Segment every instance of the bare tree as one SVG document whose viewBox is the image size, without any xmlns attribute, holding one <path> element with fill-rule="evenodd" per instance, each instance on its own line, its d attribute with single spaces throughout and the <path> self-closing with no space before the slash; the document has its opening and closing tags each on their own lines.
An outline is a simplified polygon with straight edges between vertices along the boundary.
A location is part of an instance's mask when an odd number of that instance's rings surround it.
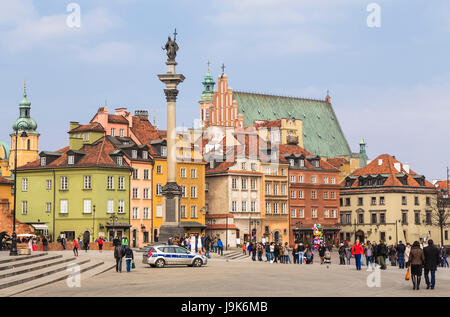
<svg viewBox="0 0 450 317">
<path fill-rule="evenodd" d="M 441 245 L 444 245 L 444 229 L 450 227 L 450 199 L 445 189 L 439 191 L 437 195 L 432 199 L 431 219 L 427 220 L 429 223 L 431 220 L 431 225 L 435 226 L 440 228 L 441 240 Z"/>
</svg>

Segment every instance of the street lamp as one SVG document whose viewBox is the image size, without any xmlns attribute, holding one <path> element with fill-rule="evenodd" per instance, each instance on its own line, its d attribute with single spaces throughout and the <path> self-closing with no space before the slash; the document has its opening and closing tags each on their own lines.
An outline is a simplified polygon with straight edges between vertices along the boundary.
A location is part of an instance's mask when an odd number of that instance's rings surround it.
<svg viewBox="0 0 450 317">
<path fill-rule="evenodd" d="M 97 206 L 93 205 L 93 232 L 92 230 L 93 234 L 93 243 L 95 240 L 95 211 L 96 207 Z"/>
<path fill-rule="evenodd" d="M 15 149 L 14 170 L 14 204 L 13 225 L 13 231 L 11 239 L 12 239 L 12 243 L 10 252 L 10 256 L 16 256 L 18 255 L 17 248 L 17 236 L 15 231 L 16 217 L 16 211 L 17 203 L 16 205 L 17 179 L 17 155 L 18 131 L 19 127 L 17 127 L 15 131 Z M 24 138 L 28 137 L 27 132 L 23 131 L 20 136 Z"/>
<path fill-rule="evenodd" d="M 110 215 L 110 221 L 114 222 L 113 223 L 113 227 L 112 225 L 113 231 L 113 240 L 115 236 L 115 221 L 119 220 L 118 219 L 118 218 L 114 213 L 111 217 Z"/>
</svg>

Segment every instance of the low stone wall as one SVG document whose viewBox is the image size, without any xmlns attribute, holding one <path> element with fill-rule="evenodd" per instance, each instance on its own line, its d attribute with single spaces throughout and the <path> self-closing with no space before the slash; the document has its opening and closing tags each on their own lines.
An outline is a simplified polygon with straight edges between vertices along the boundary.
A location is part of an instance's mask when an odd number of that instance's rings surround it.
<svg viewBox="0 0 450 317">
<path fill-rule="evenodd" d="M 47 249 L 49 251 L 62 251 L 64 250 L 61 244 L 62 243 L 54 242 L 48 244 Z M 104 242 L 103 245 L 103 250 L 114 250 L 114 247 L 112 242 Z M 89 243 L 89 250 L 98 250 L 98 245 L 96 242 L 93 242 Z M 66 242 L 66 250 L 72 250 L 73 248 L 73 242 Z M 24 243 L 19 243 L 17 248 L 28 248 L 28 244 Z M 43 250 L 42 243 L 37 243 L 37 248 L 38 252 Z M 79 250 L 79 251 L 82 250 L 82 246 Z"/>
</svg>

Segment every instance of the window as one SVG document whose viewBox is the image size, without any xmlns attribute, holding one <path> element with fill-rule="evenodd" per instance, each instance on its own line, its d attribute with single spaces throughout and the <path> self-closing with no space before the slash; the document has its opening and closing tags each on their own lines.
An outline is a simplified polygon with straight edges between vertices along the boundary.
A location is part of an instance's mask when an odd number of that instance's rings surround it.
<svg viewBox="0 0 450 317">
<path fill-rule="evenodd" d="M 196 173 L 196 169 L 194 168 L 192 169 L 191 170 L 191 178 L 195 178 L 193 179 L 197 178 Z"/>
<path fill-rule="evenodd" d="M 257 169 L 257 164 L 255 163 L 251 163 L 251 169 L 252 171 L 256 171 Z"/>
<path fill-rule="evenodd" d="M 385 205 L 385 199 L 382 195 L 382 197 L 380 197 L 380 205 Z"/>
<path fill-rule="evenodd" d="M 300 167 L 304 167 L 305 166 L 305 162 L 304 159 L 301 159 L 300 162 Z"/>
<path fill-rule="evenodd" d="M 317 209 L 313 208 L 312 211 L 312 218 L 317 218 Z"/>
<path fill-rule="evenodd" d="M 122 166 L 123 164 L 123 157 L 119 156 L 117 156 L 117 160 L 116 158 L 117 164 L 118 166 Z"/>
<path fill-rule="evenodd" d="M 295 190 L 291 190 L 291 193 L 290 198 L 295 199 L 296 197 Z"/>
<path fill-rule="evenodd" d="M 301 174 L 299 177 L 298 175 L 299 183 L 303 183 L 303 177 Z"/>
<path fill-rule="evenodd" d="M 194 205 L 192 206 L 191 207 L 191 218 L 197 218 L 196 206 Z"/>
<path fill-rule="evenodd" d="M 316 191 L 314 190 L 313 189 L 311 193 L 312 195 L 312 199 L 316 199 Z"/>
<path fill-rule="evenodd" d="M 256 190 L 257 188 L 256 189 L 257 182 L 255 178 L 251 178 L 251 190 Z"/>
<path fill-rule="evenodd" d="M 74 155 L 69 155 L 68 158 L 68 163 L 69 165 L 73 165 L 74 163 Z"/>
<path fill-rule="evenodd" d="M 418 210 L 417 209 L 414 213 L 414 222 L 416 225 L 420 225 L 420 211 Z"/>
<path fill-rule="evenodd" d="M 143 191 L 143 199 L 149 199 L 149 188 L 144 188 Z"/>
<path fill-rule="evenodd" d="M 243 190 L 247 190 L 247 178 L 243 177 L 241 180 L 241 185 L 242 185 L 241 189 Z"/>
<path fill-rule="evenodd" d="M 120 129 L 119 131 L 119 135 L 120 137 L 124 137 L 124 129 Z"/>
<path fill-rule="evenodd" d="M 272 170 L 268 167 L 267 169 L 266 167 L 266 175 L 270 175 L 271 171 Z"/>
<path fill-rule="evenodd" d="M 331 184 L 335 184 L 335 178 L 331 178 Z"/>
<path fill-rule="evenodd" d="M 28 180 L 27 178 L 23 178 L 22 181 L 22 192 L 27 192 L 28 186 Z"/>
<path fill-rule="evenodd" d="M 246 170 L 246 163 L 244 162 L 241 163 L 241 168 L 242 170 Z"/>
<path fill-rule="evenodd" d="M 115 136 L 115 128 L 111 128 L 111 136 Z"/>
<path fill-rule="evenodd" d="M 138 209 L 137 207 L 133 207 L 132 212 L 132 219 L 139 219 L 139 214 Z"/>
<path fill-rule="evenodd" d="M 138 188 L 133 188 L 132 191 L 132 195 L 133 199 L 138 199 L 139 197 L 139 195 Z"/>
<path fill-rule="evenodd" d="M 287 214 L 287 203 L 283 202 L 281 205 L 282 209 L 282 214 Z"/>
<path fill-rule="evenodd" d="M 182 192 L 181 196 L 182 198 L 186 198 L 187 197 L 186 188 L 185 186 L 180 186 L 181 188 L 181 192 Z"/>
<path fill-rule="evenodd" d="M 426 205 L 429 206 L 431 205 L 430 201 L 430 197 L 426 197 Z"/>
<path fill-rule="evenodd" d="M 60 189 L 63 190 L 68 190 L 68 178 L 66 176 L 62 176 L 60 179 L 61 184 L 60 185 Z"/>
<path fill-rule="evenodd" d="M 143 151 L 142 154 L 143 159 L 147 160 L 148 158 L 148 151 Z"/>
<path fill-rule="evenodd" d="M 160 204 L 156 205 L 156 217 L 163 217 L 162 206 L 163 205 Z"/>
<path fill-rule="evenodd" d="M 237 178 L 232 178 L 232 189 L 235 190 L 237 189 Z"/>
<path fill-rule="evenodd" d="M 108 200 L 107 203 L 107 213 L 114 213 L 114 201 L 112 200 Z"/>
<path fill-rule="evenodd" d="M 350 206 L 350 198 L 345 198 L 345 206 Z"/>
<path fill-rule="evenodd" d="M 139 170 L 137 169 L 133 169 L 133 179 L 139 179 L 138 174 L 139 176 Z"/>
<path fill-rule="evenodd" d="M 125 206 L 124 200 L 119 200 L 118 203 L 118 213 L 125 213 L 124 205 Z"/>
<path fill-rule="evenodd" d="M 52 212 L 52 204 L 51 202 L 47 202 L 46 205 L 46 211 L 47 213 Z"/>
<path fill-rule="evenodd" d="M 22 215 L 27 215 L 27 201 L 22 201 Z"/>
<path fill-rule="evenodd" d="M 380 213 L 380 222 L 381 224 L 385 224 L 385 213 Z"/>
<path fill-rule="evenodd" d="M 295 177 L 293 174 L 290 178 L 290 182 L 293 183 L 295 183 Z"/>
<path fill-rule="evenodd" d="M 303 192 L 301 189 L 298 193 L 298 197 L 299 199 L 303 199 Z"/>
<path fill-rule="evenodd" d="M 426 211 L 426 225 L 431 225 L 432 223 L 432 212 L 430 211 Z"/>
<path fill-rule="evenodd" d="M 328 199 L 328 191 L 324 191 L 324 199 Z"/>
<path fill-rule="evenodd" d="M 343 205 L 343 198 L 341 198 L 339 200 L 341 208 Z"/>
<path fill-rule="evenodd" d="M 266 195 L 270 195 L 271 193 L 270 187 L 271 187 L 269 183 L 266 183 L 265 186 L 265 193 Z"/>
<path fill-rule="evenodd" d="M 185 168 L 181 168 L 181 178 L 186 178 L 186 169 Z"/>
<path fill-rule="evenodd" d="M 187 206 L 183 205 L 181 207 L 180 205 L 181 218 L 187 218 L 186 211 L 186 207 Z"/>
<path fill-rule="evenodd" d="M 324 177 L 323 180 L 324 180 L 324 184 L 328 184 L 328 177 Z"/>
<path fill-rule="evenodd" d="M 372 224 L 376 224 L 377 222 L 377 215 L 376 213 L 372 213 L 371 216 L 371 222 Z"/>
<path fill-rule="evenodd" d="M 345 217 L 346 224 L 351 224 L 351 213 L 347 213 L 346 212 Z"/>
<path fill-rule="evenodd" d="M 144 180 L 148 180 L 149 178 L 149 170 L 148 169 L 144 169 Z"/>
<path fill-rule="evenodd" d="M 304 210 L 305 209 L 301 208 L 299 210 L 299 218 L 304 218 Z"/>
<path fill-rule="evenodd" d="M 337 219 L 337 211 L 338 210 L 334 209 L 332 211 L 332 218 Z"/>
<path fill-rule="evenodd" d="M 316 177 L 314 176 L 311 177 L 311 181 L 314 185 L 316 182 Z"/>
<path fill-rule="evenodd" d="M 51 190 L 52 188 L 52 180 L 46 180 L 46 188 L 47 190 Z"/>
<path fill-rule="evenodd" d="M 68 200 L 61 200 L 60 203 L 60 213 L 68 213 Z"/>
<path fill-rule="evenodd" d="M 289 162 L 290 162 L 290 166 L 293 167 L 294 167 L 295 161 L 294 163 L 294 159 L 290 159 Z"/>
<path fill-rule="evenodd" d="M 407 219 L 408 219 L 407 215 L 407 211 L 402 211 L 402 223 L 403 225 L 407 225 L 408 223 Z"/>
<path fill-rule="evenodd" d="M 371 197 L 371 205 L 376 205 L 376 197 Z"/>
<path fill-rule="evenodd" d="M 281 195 L 286 195 L 286 184 L 282 184 L 281 187 Z"/>
<path fill-rule="evenodd" d="M 335 192 L 333 191 L 329 192 L 331 193 L 331 199 L 335 199 L 336 197 L 335 196 Z"/>
<path fill-rule="evenodd" d="M 387 240 L 386 239 L 386 233 L 384 232 L 380 232 L 380 239 L 383 241 Z"/>
<path fill-rule="evenodd" d="M 157 184 L 156 187 L 156 195 L 158 196 L 162 196 L 162 190 L 163 186 L 161 184 Z"/>
<path fill-rule="evenodd" d="M 191 198 L 197 198 L 196 191 L 196 186 L 191 186 Z"/>
<path fill-rule="evenodd" d="M 84 200 L 84 213 L 91 213 L 91 200 Z"/>
<path fill-rule="evenodd" d="M 41 157 L 41 163 L 40 161 L 41 165 L 42 166 L 46 166 L 46 157 Z"/>
<path fill-rule="evenodd" d="M 326 209 L 324 211 L 324 218 L 327 219 L 329 218 L 329 211 L 330 210 Z"/>
<path fill-rule="evenodd" d="M 138 152 L 136 151 L 138 150 L 132 150 L 132 157 L 133 159 L 137 159 Z"/>
<path fill-rule="evenodd" d="M 278 195 L 278 184 L 274 184 L 274 188 L 273 189 L 274 193 L 272 194 L 277 195 Z"/>
<path fill-rule="evenodd" d="M 242 201 L 242 212 L 247 212 L 247 202 L 246 201 Z"/>
<path fill-rule="evenodd" d="M 118 189 L 120 190 L 124 190 L 124 188 L 125 178 L 123 177 L 118 177 Z"/>
<path fill-rule="evenodd" d="M 257 211 L 256 208 L 256 201 L 252 201 L 251 204 L 251 212 L 256 212 Z"/>
<path fill-rule="evenodd" d="M 419 204 L 419 197 L 415 196 L 414 198 L 414 202 L 417 207 Z"/>
<path fill-rule="evenodd" d="M 364 214 L 360 212 L 359 214 L 358 212 L 358 224 L 364 224 Z"/>
<path fill-rule="evenodd" d="M 167 157 L 167 146 L 162 146 L 161 149 L 161 156 L 165 157 L 166 155 Z"/>
<path fill-rule="evenodd" d="M 278 214 L 279 212 L 279 203 L 274 203 L 274 214 Z"/>
<path fill-rule="evenodd" d="M 84 176 L 84 189 L 91 189 L 91 176 Z"/>
<path fill-rule="evenodd" d="M 358 206 L 362 206 L 363 204 L 363 197 L 358 197 Z"/>
<path fill-rule="evenodd" d="M 237 212 L 237 201 L 232 201 L 232 212 Z"/>
<path fill-rule="evenodd" d="M 407 205 L 407 200 L 406 196 L 402 196 L 402 205 Z"/>
<path fill-rule="evenodd" d="M 271 204 L 270 203 L 266 203 L 266 214 L 270 214 L 271 212 Z"/>
<path fill-rule="evenodd" d="M 114 189 L 114 177 L 112 176 L 108 176 L 107 179 L 107 189 L 109 190 Z"/>
<path fill-rule="evenodd" d="M 291 209 L 291 218 L 296 218 L 296 209 Z"/>
<path fill-rule="evenodd" d="M 284 168 L 281 169 L 281 174 L 282 176 L 286 176 L 286 169 Z"/>
<path fill-rule="evenodd" d="M 162 174 L 162 166 L 161 165 L 157 165 L 157 171 L 156 169 L 157 174 Z"/>
</svg>

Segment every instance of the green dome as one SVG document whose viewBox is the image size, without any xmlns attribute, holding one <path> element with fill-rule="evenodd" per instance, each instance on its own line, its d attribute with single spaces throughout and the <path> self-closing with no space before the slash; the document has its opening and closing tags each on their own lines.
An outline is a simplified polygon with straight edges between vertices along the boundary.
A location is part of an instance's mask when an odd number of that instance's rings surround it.
<svg viewBox="0 0 450 317">
<path fill-rule="evenodd" d="M 37 128 L 37 123 L 31 118 L 19 118 L 12 124 L 13 131 L 19 130 L 17 131 L 27 131 L 27 132 L 31 131 L 35 131 Z"/>
<path fill-rule="evenodd" d="M 19 104 L 20 107 L 30 107 L 31 105 L 31 103 L 26 97 L 25 95 L 24 97 L 20 103 Z"/>
<path fill-rule="evenodd" d="M 204 87 L 204 89 L 201 96 L 201 101 L 212 101 L 212 100 L 214 93 L 214 87 L 215 83 L 213 78 L 210 72 L 208 70 L 208 73 L 206 74 L 202 83 Z"/>
<path fill-rule="evenodd" d="M 2 141 L 0 141 L 0 160 L 8 160 L 9 158 L 10 152 L 10 148 L 8 144 Z"/>
</svg>

